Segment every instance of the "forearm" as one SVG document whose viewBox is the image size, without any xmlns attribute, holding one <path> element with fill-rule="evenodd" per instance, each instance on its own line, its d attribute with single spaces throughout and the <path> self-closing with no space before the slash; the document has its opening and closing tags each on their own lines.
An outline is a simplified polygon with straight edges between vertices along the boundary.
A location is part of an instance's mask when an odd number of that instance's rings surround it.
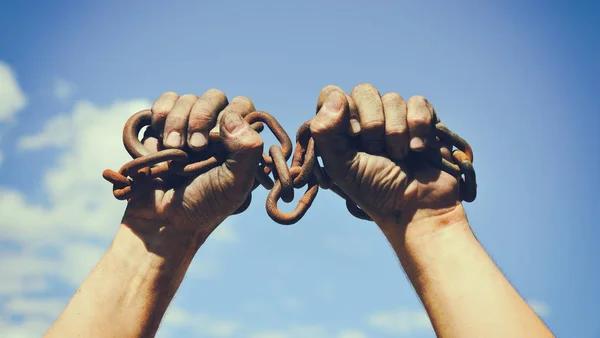
<svg viewBox="0 0 600 338">
<path fill-rule="evenodd" d="M 112 244 L 104 256 L 92 271 L 75 294 L 65 310 L 45 337 L 150 337 L 154 335 L 167 308 L 181 282 L 198 245 L 191 243 L 190 239 L 160 225 L 140 224 L 133 229 L 145 228 L 143 233 L 131 231 L 131 224 L 122 224 Z"/>
<path fill-rule="evenodd" d="M 473 234 L 465 217 L 463 207 L 461 205 L 446 215 L 433 217 L 415 224 L 410 224 L 399 231 L 402 227 L 381 226 L 399 258 L 407 274 L 427 311 L 438 336 L 445 337 L 548 337 L 554 336 L 513 287 L 493 262 Z"/>
</svg>

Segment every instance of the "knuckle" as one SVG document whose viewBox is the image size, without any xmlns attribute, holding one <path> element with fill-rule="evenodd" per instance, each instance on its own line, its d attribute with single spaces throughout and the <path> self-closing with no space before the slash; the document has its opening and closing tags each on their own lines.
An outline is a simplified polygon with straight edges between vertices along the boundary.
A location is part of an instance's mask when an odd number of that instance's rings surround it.
<svg viewBox="0 0 600 338">
<path fill-rule="evenodd" d="M 231 102 L 240 105 L 244 105 L 246 106 L 253 105 L 252 101 L 247 97 L 243 96 L 236 96 Z"/>
<path fill-rule="evenodd" d="M 178 98 L 178 94 L 176 92 L 170 91 L 166 91 L 159 97 L 162 99 L 167 99 L 176 100 Z"/>
<path fill-rule="evenodd" d="M 394 103 L 398 104 L 399 103 L 404 102 L 404 101 L 401 95 L 397 93 L 393 92 L 391 92 L 384 94 L 382 97 L 382 102 L 385 103 Z"/>
<path fill-rule="evenodd" d="M 347 95 L 339 86 L 333 85 L 326 85 L 319 93 L 319 94 L 317 102 L 317 111 L 321 108 L 332 92 L 337 91 L 344 94 L 346 97 Z"/>
<path fill-rule="evenodd" d="M 408 135 L 408 128 L 404 127 L 400 127 L 402 128 L 386 129 L 385 134 L 387 138 L 396 139 L 406 137 L 404 136 Z"/>
<path fill-rule="evenodd" d="M 213 101 L 211 100 L 222 101 L 227 101 L 227 97 L 226 97 L 225 93 L 215 88 L 212 88 L 205 92 L 205 94 L 203 96 L 207 97 L 207 99 Z"/>
<path fill-rule="evenodd" d="M 414 95 L 416 96 L 412 96 L 409 100 L 409 103 L 417 105 L 421 105 L 428 106 L 430 105 L 427 99 L 423 96 L 419 95 Z"/>
<path fill-rule="evenodd" d="M 340 86 L 330 84 L 322 88 L 321 93 L 326 94 L 334 90 L 344 91 L 339 87 Z"/>
<path fill-rule="evenodd" d="M 185 94 L 180 97 L 179 98 L 179 102 L 185 103 L 189 103 L 194 102 L 198 99 L 198 96 L 194 94 Z"/>
<path fill-rule="evenodd" d="M 187 119 L 184 118 L 176 115 L 177 114 L 172 114 L 168 116 L 168 117 L 165 124 L 165 129 L 169 130 L 172 129 L 180 129 L 184 127 L 187 123 Z"/>
<path fill-rule="evenodd" d="M 172 108 L 172 104 L 170 104 L 166 102 L 160 101 L 156 101 L 153 105 L 151 110 L 153 115 L 155 115 L 158 117 L 166 117 Z"/>
<path fill-rule="evenodd" d="M 209 112 L 205 113 L 202 113 L 190 115 L 188 129 L 191 131 L 205 130 L 210 128 L 210 125 L 213 121 L 214 120 Z"/>
<path fill-rule="evenodd" d="M 154 102 L 151 110 L 153 114 L 157 114 L 163 116 L 168 114 L 173 107 L 178 98 L 177 94 L 173 92 L 164 92 L 159 98 L 159 99 Z"/>
<path fill-rule="evenodd" d="M 205 121 L 209 121 L 213 119 L 216 114 L 216 112 L 212 111 L 209 109 L 205 107 L 195 107 L 192 111 L 190 115 L 190 120 L 199 121 L 197 120 Z"/>
<path fill-rule="evenodd" d="M 252 130 L 248 130 L 248 136 L 243 138 L 241 141 L 242 148 L 248 151 L 255 151 L 262 150 L 264 145 L 264 142 L 262 138 L 259 134 Z"/>
<path fill-rule="evenodd" d="M 225 97 L 225 95 L 222 91 L 215 88 L 210 88 L 212 89 L 207 90 L 205 94 L 212 96 L 216 96 Z"/>
<path fill-rule="evenodd" d="M 255 110 L 254 105 L 252 101 L 248 97 L 242 96 L 237 96 L 232 100 L 231 105 L 236 106 L 236 111 L 240 112 L 240 110 L 244 111 L 249 110 Z"/>
<path fill-rule="evenodd" d="M 423 114 L 419 114 L 417 115 L 409 116 L 407 120 L 409 127 L 413 127 L 423 125 L 428 125 L 432 122 L 430 116 Z"/>
<path fill-rule="evenodd" d="M 375 94 L 379 94 L 378 90 L 371 84 L 369 83 L 364 82 L 359 84 L 354 87 L 352 91 L 352 95 L 360 94 L 364 93 Z"/>
<path fill-rule="evenodd" d="M 366 132 L 373 131 L 383 130 L 384 128 L 384 123 L 383 119 L 377 119 L 373 120 L 367 121 L 361 123 L 361 129 L 365 130 Z"/>
<path fill-rule="evenodd" d="M 312 120 L 310 124 L 310 127 L 311 133 L 314 137 L 315 135 L 320 136 L 326 134 L 331 128 L 331 122 L 329 121 L 323 121 L 323 119 L 318 116 Z"/>
</svg>

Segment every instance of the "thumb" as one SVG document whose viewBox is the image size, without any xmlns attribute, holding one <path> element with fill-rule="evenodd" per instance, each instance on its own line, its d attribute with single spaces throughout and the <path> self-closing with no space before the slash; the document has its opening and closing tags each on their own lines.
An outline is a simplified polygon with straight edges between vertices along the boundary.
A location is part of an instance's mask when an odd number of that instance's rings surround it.
<svg viewBox="0 0 600 338">
<path fill-rule="evenodd" d="M 257 166 L 263 150 L 263 141 L 260 135 L 254 130 L 250 126 L 238 113 L 231 111 L 224 114 L 220 120 L 220 135 L 224 146 L 228 154 L 223 167 L 226 171 L 225 175 L 229 177 L 223 181 L 230 186 L 223 187 L 230 190 L 234 194 L 239 194 L 244 196 L 250 191 L 253 184 Z"/>
<path fill-rule="evenodd" d="M 347 134 L 350 122 L 349 103 L 345 94 L 338 90 L 334 90 L 329 93 L 327 98 L 310 125 L 312 135 L 319 152 L 329 173 L 333 176 L 343 175 L 356 156 L 356 149 L 352 146 L 351 141 Z"/>
</svg>

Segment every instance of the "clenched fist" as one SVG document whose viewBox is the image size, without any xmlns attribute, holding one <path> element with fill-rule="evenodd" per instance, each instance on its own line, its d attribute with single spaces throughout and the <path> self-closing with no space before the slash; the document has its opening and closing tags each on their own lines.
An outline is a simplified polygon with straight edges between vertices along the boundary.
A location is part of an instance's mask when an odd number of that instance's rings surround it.
<svg viewBox="0 0 600 338">
<path fill-rule="evenodd" d="M 434 108 L 424 97 L 416 96 L 405 102 L 398 93 L 389 93 L 381 96 L 377 89 L 369 84 L 360 84 L 353 89 L 350 95 L 345 94 L 338 86 L 326 86 L 319 95 L 317 115 L 311 123 L 311 131 L 327 171 L 335 183 L 380 226 L 390 224 L 403 226 L 434 216 L 439 216 L 459 210 L 458 217 L 464 214 L 459 200 L 458 183 L 456 178 L 426 163 L 418 154 L 428 151 L 440 152 L 444 158 L 450 159 L 449 147 L 439 143 L 435 136 L 435 123 L 437 119 Z"/>
<path fill-rule="evenodd" d="M 153 152 L 166 148 L 182 148 L 186 146 L 193 151 L 203 151 L 209 144 L 209 131 L 215 127 L 219 127 L 221 141 L 228 154 L 224 163 L 174 189 L 153 188 L 149 191 L 139 191 L 129 202 L 124 218 L 142 219 L 159 224 L 169 230 L 182 231 L 187 234 L 199 235 L 203 241 L 223 220 L 234 212 L 244 201 L 251 190 L 254 180 L 254 174 L 263 149 L 263 142 L 260 136 L 242 117 L 255 110 L 252 101 L 245 97 L 236 97 L 230 103 L 223 92 L 212 89 L 200 96 L 189 94 L 180 96 L 172 92 L 163 93 L 154 103 L 152 109 L 152 128 L 159 135 L 145 139 L 144 146 Z M 140 222 L 127 222 L 135 225 Z M 145 229 L 133 229 L 141 231 Z"/>
</svg>

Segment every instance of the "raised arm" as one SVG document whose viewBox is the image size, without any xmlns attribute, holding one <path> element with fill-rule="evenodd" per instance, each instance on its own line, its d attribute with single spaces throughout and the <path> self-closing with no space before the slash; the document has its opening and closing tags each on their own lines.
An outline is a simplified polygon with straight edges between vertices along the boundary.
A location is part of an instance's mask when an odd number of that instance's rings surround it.
<svg viewBox="0 0 600 338">
<path fill-rule="evenodd" d="M 195 150 L 205 149 L 208 141 L 208 132 L 218 123 L 220 127 L 221 141 L 230 155 L 223 164 L 214 168 L 190 181 L 168 190 L 152 189 L 140 191 L 130 199 L 122 223 L 112 244 L 106 253 L 77 291 L 64 311 L 44 337 L 154 337 L 166 310 L 184 277 L 190 263 L 196 252 L 216 227 L 243 203 L 251 189 L 254 181 L 254 174 L 263 146 L 261 137 L 243 120 L 242 116 L 254 110 L 253 102 L 243 97 L 234 98 L 230 104 L 223 93 L 212 89 L 200 97 L 193 95 L 180 96 L 170 92 L 163 94 L 154 104 L 152 110 L 152 123 L 155 130 L 163 131 L 159 137 L 146 139 L 145 146 L 152 151 L 165 147 L 180 148 L 187 146 Z"/>
<path fill-rule="evenodd" d="M 459 199 L 459 187 L 455 178 L 419 160 L 415 154 L 433 150 L 449 160 L 450 150 L 435 138 L 433 127 L 436 117 L 432 105 L 423 97 L 412 97 L 406 104 L 400 95 L 392 92 L 383 96 L 370 84 L 357 85 L 348 96 L 339 87 L 329 86 L 323 89 L 318 100 L 318 114 L 311 124 L 311 130 L 325 166 L 335 183 L 375 221 L 391 244 L 426 309 L 438 337 L 553 337 L 551 332 L 516 291 L 486 253 L 472 232 Z M 359 137 L 356 143 L 350 136 Z"/>
</svg>

